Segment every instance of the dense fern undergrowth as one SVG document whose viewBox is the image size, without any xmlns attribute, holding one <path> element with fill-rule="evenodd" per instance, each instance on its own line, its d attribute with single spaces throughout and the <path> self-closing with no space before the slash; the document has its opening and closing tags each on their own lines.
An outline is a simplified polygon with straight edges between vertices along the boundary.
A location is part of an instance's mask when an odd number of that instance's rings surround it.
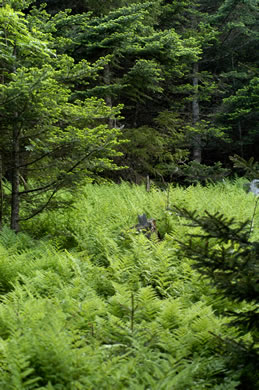
<svg viewBox="0 0 259 390">
<path fill-rule="evenodd" d="M 217 294 L 208 280 L 204 279 L 193 269 L 191 260 L 182 256 L 179 241 L 186 240 L 192 228 L 187 226 L 181 218 L 171 211 L 173 206 L 184 207 L 202 214 L 207 210 L 212 213 L 219 212 L 242 221 L 252 217 L 255 197 L 243 191 L 241 180 L 234 183 L 227 182 L 213 185 L 182 188 L 172 186 L 165 191 L 155 188 L 147 193 L 144 187 L 125 184 L 87 185 L 78 192 L 75 204 L 69 209 L 40 215 L 23 226 L 25 233 L 15 234 L 7 228 L 2 229 L 0 241 L 0 389 L 55 389 L 59 390 L 72 389 L 105 389 L 200 390 L 204 389 L 227 390 L 241 389 L 242 366 L 231 367 L 232 356 L 222 348 L 223 340 L 234 338 L 243 342 L 249 342 L 250 334 L 240 335 L 235 327 L 229 325 L 230 320 L 224 313 L 233 309 L 233 303 Z M 137 215 L 143 214 L 156 219 L 161 238 L 154 235 L 149 239 L 131 227 L 137 223 Z M 254 226 L 251 239 L 259 240 L 259 216 L 257 211 L 254 220 Z M 246 303 L 236 303 L 236 308 Z"/>
</svg>

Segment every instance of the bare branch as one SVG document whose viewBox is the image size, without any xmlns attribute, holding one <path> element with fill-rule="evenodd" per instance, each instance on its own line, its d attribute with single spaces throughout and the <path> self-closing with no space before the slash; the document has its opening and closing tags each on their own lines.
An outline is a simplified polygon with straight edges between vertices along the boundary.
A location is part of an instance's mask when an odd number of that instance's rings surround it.
<svg viewBox="0 0 259 390">
<path fill-rule="evenodd" d="M 25 221 L 30 219 L 42 212 L 49 204 L 51 200 L 54 196 L 58 190 L 58 187 L 56 187 L 53 191 L 46 203 L 41 207 L 37 209 L 29 216 L 24 218 L 20 218 L 19 221 Z"/>
<path fill-rule="evenodd" d="M 105 144 L 96 149 L 91 151 L 85 155 L 79 160 L 69 169 L 65 172 L 65 175 L 72 172 L 85 160 L 93 154 L 100 151 L 104 150 L 107 145 L 109 141 L 108 139 Z M 45 190 L 50 188 L 56 185 L 57 186 L 61 184 L 64 180 L 63 178 L 55 180 L 54 181 L 44 186 L 43 186 L 29 190 L 27 190 L 19 192 L 19 195 L 22 195 L 34 192 L 37 192 Z"/>
</svg>

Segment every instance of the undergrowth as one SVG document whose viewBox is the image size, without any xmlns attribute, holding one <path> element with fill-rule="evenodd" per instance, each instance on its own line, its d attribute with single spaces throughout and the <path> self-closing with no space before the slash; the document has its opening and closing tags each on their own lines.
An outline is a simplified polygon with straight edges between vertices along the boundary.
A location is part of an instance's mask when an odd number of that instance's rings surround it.
<svg viewBox="0 0 259 390">
<path fill-rule="evenodd" d="M 180 256 L 179 240 L 187 239 L 192 228 L 185 225 L 181 218 L 171 211 L 174 206 L 184 207 L 202 214 L 206 210 L 212 213 L 217 211 L 241 221 L 252 217 L 254 197 L 242 191 L 242 182 L 238 181 L 234 184 L 227 182 L 214 185 L 189 187 L 185 189 L 171 186 L 166 192 L 153 187 L 147 194 L 144 187 L 131 186 L 124 183 L 120 185 L 88 185 L 79 191 L 74 206 L 66 210 L 40 215 L 23 227 L 27 232 L 16 235 L 5 227 L 0 236 L 0 389 L 39 389 L 76 390 L 105 389 L 200 390 L 204 389 L 225 390 L 241 389 L 241 371 L 239 367 L 230 369 L 229 361 L 231 357 L 222 348 L 222 338 L 249 341 L 249 334 L 242 336 L 225 315 L 225 311 L 233 309 L 233 303 L 226 298 L 218 296 L 214 288 L 193 269 L 191 259 Z M 134 229 L 138 214 L 145 214 L 157 221 L 160 238 L 153 234 L 150 240 Z M 259 218 L 256 214 L 251 239 L 256 240 L 259 235 Z"/>
</svg>

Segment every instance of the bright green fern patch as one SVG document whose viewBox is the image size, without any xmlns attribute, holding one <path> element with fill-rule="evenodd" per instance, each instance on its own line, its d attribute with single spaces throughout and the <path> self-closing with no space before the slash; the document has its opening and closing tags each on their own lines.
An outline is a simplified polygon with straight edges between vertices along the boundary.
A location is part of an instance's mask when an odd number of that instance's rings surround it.
<svg viewBox="0 0 259 390">
<path fill-rule="evenodd" d="M 234 184 L 228 182 L 213 185 L 183 188 L 171 186 L 166 192 L 153 187 L 149 193 L 142 187 L 132 186 L 125 183 L 118 185 L 88 185 L 81 190 L 72 208 L 38 216 L 24 226 L 28 233 L 15 235 L 6 227 L 0 235 L 0 388 L 7 390 L 51 389 L 60 390 L 132 389 L 173 390 L 230 390 L 239 389 L 243 367 L 229 368 L 232 355 L 221 348 L 224 340 L 234 339 L 245 343 L 251 342 L 250 334 L 240 335 L 235 327 L 230 327 L 225 313 L 234 310 L 249 308 L 245 303 L 233 303 L 224 297 L 217 296 L 214 287 L 193 268 L 193 260 L 182 254 L 180 241 L 189 240 L 188 234 L 193 232 L 194 228 L 172 210 L 174 206 L 183 207 L 203 215 L 207 209 L 210 213 L 218 212 L 242 221 L 252 216 L 254 201 L 252 194 L 243 193 L 241 181 Z M 155 218 L 160 235 L 153 233 L 149 239 L 134 228 L 143 212 L 150 218 Z M 254 219 L 254 226 L 251 239 L 256 240 L 259 235 L 259 216 L 257 212 Z"/>
</svg>

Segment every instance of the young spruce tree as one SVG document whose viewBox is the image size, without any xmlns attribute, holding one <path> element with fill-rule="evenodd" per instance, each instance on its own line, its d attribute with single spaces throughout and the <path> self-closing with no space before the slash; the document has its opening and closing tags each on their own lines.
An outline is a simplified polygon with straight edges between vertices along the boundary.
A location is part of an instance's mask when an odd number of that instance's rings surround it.
<svg viewBox="0 0 259 390">
<path fill-rule="evenodd" d="M 229 356 L 229 366 L 240 372 L 240 384 L 239 389 L 255 390 L 259 387 L 258 368 L 259 349 L 258 351 L 259 331 L 258 295 L 259 289 L 258 279 L 259 261 L 259 242 L 251 240 L 251 221 L 237 222 L 234 218 L 230 219 L 219 213 L 213 214 L 206 212 L 204 216 L 200 216 L 195 212 L 191 212 L 186 209 L 176 207 L 175 210 L 178 215 L 189 221 L 189 226 L 197 228 L 197 233 L 191 233 L 189 241 L 181 242 L 183 255 L 193 259 L 193 267 L 199 271 L 204 277 L 209 279 L 216 288 L 219 296 L 226 298 L 233 304 L 234 309 L 230 311 L 224 311 L 224 315 L 230 316 L 232 325 L 238 330 L 238 335 L 229 340 L 219 339 L 220 345 L 220 353 Z"/>
</svg>

